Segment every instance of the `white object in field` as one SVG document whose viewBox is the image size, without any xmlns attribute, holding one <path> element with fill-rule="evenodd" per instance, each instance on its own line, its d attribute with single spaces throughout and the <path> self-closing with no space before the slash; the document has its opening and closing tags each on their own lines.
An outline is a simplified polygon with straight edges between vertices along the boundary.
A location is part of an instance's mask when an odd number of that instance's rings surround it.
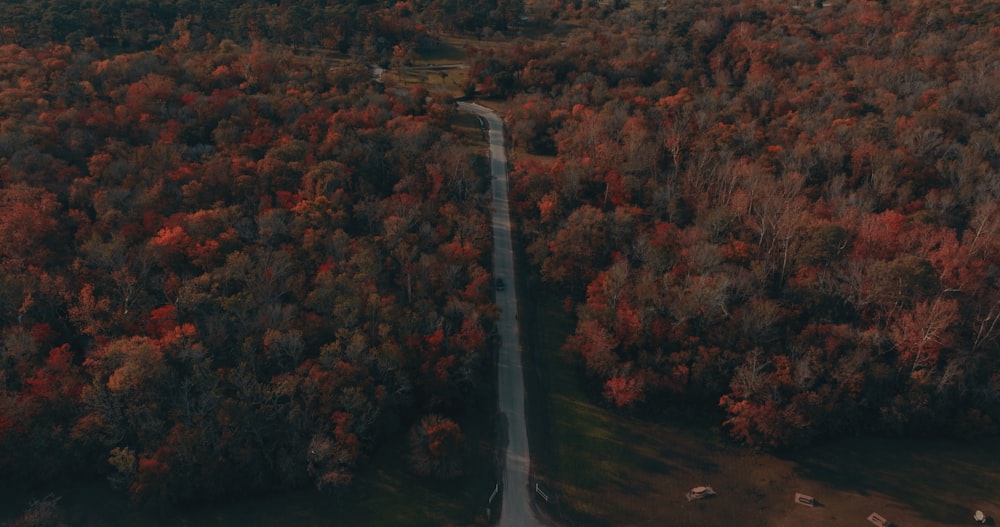
<svg viewBox="0 0 1000 527">
<path fill-rule="evenodd" d="M 688 501 L 699 499 L 702 499 L 713 496 L 717 493 L 709 486 L 699 486 L 693 488 L 685 494 Z"/>
</svg>

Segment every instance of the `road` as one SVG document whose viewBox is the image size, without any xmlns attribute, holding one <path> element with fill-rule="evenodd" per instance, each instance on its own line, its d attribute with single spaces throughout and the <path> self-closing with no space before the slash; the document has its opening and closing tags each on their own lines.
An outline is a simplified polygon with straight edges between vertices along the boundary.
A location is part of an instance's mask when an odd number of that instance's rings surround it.
<svg viewBox="0 0 1000 527">
<path fill-rule="evenodd" d="M 517 314 L 517 303 L 514 261 L 511 237 L 511 225 L 508 202 L 508 172 L 502 120 L 490 109 L 476 104 L 459 102 L 460 109 L 478 116 L 488 124 L 489 135 L 493 206 L 492 224 L 494 239 L 494 276 L 503 279 L 507 286 L 501 291 L 496 291 L 496 301 L 501 310 L 498 322 L 498 330 L 501 340 L 498 356 L 498 404 L 501 415 L 506 422 L 507 437 L 503 466 L 502 501 L 498 526 L 503 527 L 531 527 L 543 525 L 532 507 L 533 490 L 529 486 L 530 455 L 525 422 L 524 381 Z"/>
</svg>

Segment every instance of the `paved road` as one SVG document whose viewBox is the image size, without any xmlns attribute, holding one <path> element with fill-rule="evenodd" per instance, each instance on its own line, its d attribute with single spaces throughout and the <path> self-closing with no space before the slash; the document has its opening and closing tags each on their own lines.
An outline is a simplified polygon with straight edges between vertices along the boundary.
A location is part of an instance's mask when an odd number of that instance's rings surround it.
<svg viewBox="0 0 1000 527">
<path fill-rule="evenodd" d="M 476 104 L 460 102 L 459 109 L 479 116 L 488 124 L 491 162 L 493 209 L 492 222 L 494 237 L 494 276 L 504 279 L 506 286 L 503 291 L 496 291 L 496 300 L 501 310 L 498 326 L 501 343 L 498 360 L 498 398 L 500 412 L 506 421 L 507 441 L 504 457 L 502 503 L 498 525 L 502 527 L 530 527 L 543 525 L 531 507 L 533 489 L 529 488 L 529 475 L 530 461 L 525 419 L 523 372 L 517 315 L 517 302 L 513 252 L 511 240 L 511 226 L 507 195 L 508 185 L 507 162 L 502 121 L 492 110 Z"/>
</svg>

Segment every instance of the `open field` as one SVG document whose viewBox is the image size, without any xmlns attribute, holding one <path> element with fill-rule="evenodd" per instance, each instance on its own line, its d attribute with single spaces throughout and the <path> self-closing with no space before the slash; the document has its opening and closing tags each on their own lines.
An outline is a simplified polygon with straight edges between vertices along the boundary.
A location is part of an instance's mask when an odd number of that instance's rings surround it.
<svg viewBox="0 0 1000 527">
<path fill-rule="evenodd" d="M 445 92 L 455 97 L 459 97 L 463 95 L 464 88 L 467 83 L 466 65 L 452 64 L 443 65 L 416 65 L 404 68 L 400 71 L 387 70 L 382 77 L 384 81 L 398 87 L 405 87 L 421 86 L 433 92 Z"/>
<path fill-rule="evenodd" d="M 536 303 L 534 354 L 545 378 L 535 386 L 549 386 L 545 411 L 552 423 L 543 430 L 536 430 L 532 437 L 538 447 L 535 460 L 536 476 L 559 500 L 550 511 L 569 525 L 635 525 L 777 527 L 808 525 L 812 527 L 865 525 L 867 514 L 877 511 L 899 527 L 922 526 L 969 525 L 975 508 L 1000 516 L 1000 458 L 995 451 L 996 439 L 965 443 L 937 440 L 847 439 L 816 446 L 786 457 L 757 453 L 733 445 L 714 426 L 694 423 L 653 423 L 623 417 L 596 403 L 583 389 L 570 358 L 558 350 L 566 333 L 572 329 L 571 320 L 556 300 Z M 719 495 L 702 501 L 687 502 L 683 494 L 693 486 L 710 484 Z M 795 491 L 815 496 L 822 506 L 810 508 L 792 503 Z"/>
<path fill-rule="evenodd" d="M 386 83 L 399 87 L 421 86 L 433 92 L 445 92 L 455 97 L 461 97 L 464 93 L 467 82 L 466 52 L 465 47 L 477 42 L 467 37 L 443 36 L 437 45 L 425 49 L 421 49 L 412 63 L 397 70 L 391 69 L 385 71 L 382 78 Z"/>
</svg>

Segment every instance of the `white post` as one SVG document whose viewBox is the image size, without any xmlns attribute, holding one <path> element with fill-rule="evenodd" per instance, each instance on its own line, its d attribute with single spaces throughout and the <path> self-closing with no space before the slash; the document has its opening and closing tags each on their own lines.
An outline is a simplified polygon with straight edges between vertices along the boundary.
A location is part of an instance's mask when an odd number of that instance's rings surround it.
<svg viewBox="0 0 1000 527">
<path fill-rule="evenodd" d="M 535 488 L 536 493 L 541 497 L 547 502 L 549 502 L 549 499 L 546 493 L 541 490 L 539 485 L 540 484 L 536 483 Z"/>
</svg>

